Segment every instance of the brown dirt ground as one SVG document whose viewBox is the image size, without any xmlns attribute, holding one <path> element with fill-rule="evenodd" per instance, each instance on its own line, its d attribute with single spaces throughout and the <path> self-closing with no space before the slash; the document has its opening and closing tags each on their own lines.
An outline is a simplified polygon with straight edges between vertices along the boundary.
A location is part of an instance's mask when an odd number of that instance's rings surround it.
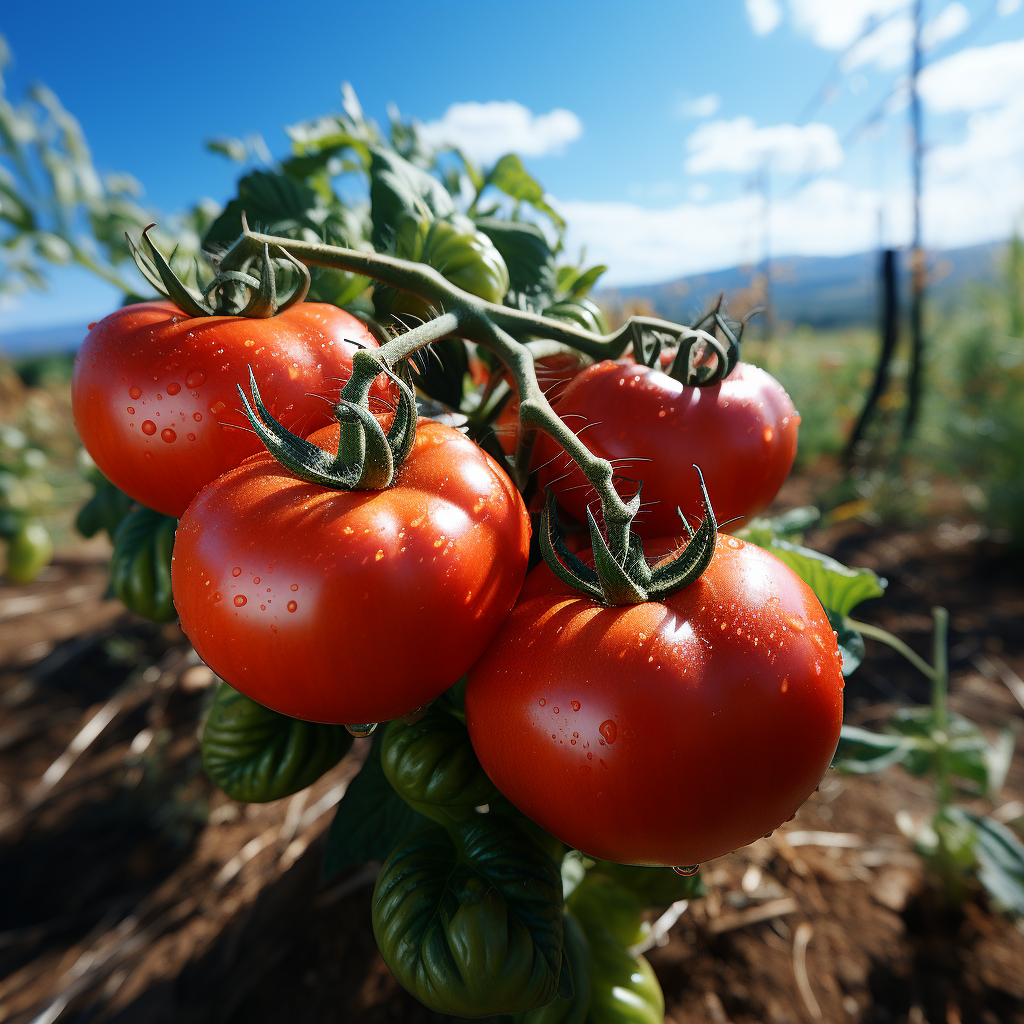
<svg viewBox="0 0 1024 1024">
<path fill-rule="evenodd" d="M 318 869 L 330 813 L 366 751 L 365 742 L 306 793 L 266 806 L 239 807 L 211 788 L 199 766 L 197 724 L 212 693 L 212 678 L 175 625 L 155 626 L 133 618 L 105 594 L 104 548 L 95 545 L 67 552 L 31 587 L 0 586 L 0 1021 L 220 1022 L 236 1024 L 441 1021 L 400 989 L 377 953 L 368 919 L 373 867 L 323 883 Z M 671 1022 L 863 1022 L 867 1024 L 1024 1024 L 1024 934 L 980 898 L 955 915 L 940 908 L 907 841 L 894 824 L 897 810 L 924 815 L 931 805 L 928 783 L 894 769 L 874 778 L 829 775 L 793 821 L 773 836 L 705 866 L 708 895 L 690 905 L 649 957 L 663 985 Z M 927 653 L 931 605 L 941 603 L 951 611 L 952 707 L 991 730 L 1024 715 L 1005 681 L 1024 674 L 1022 562 L 966 524 L 951 522 L 920 531 L 874 530 L 849 521 L 807 540 L 848 563 L 873 567 L 891 580 L 887 596 L 857 611 Z M 872 643 L 867 663 L 847 683 L 847 721 L 879 725 L 896 705 L 926 700 L 926 685 L 898 657 Z M 1019 830 L 1024 814 L 1024 761 L 1018 756 L 995 805 L 976 798 L 970 806 L 999 813 Z M 91 743 L 82 729 L 106 722 Z"/>
</svg>

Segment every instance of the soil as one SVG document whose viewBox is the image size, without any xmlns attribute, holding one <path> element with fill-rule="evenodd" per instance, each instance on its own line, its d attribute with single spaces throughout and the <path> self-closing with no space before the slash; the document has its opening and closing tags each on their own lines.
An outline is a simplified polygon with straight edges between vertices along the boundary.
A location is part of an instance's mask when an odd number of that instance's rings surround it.
<svg viewBox="0 0 1024 1024">
<path fill-rule="evenodd" d="M 374 865 L 323 881 L 319 862 L 333 808 L 367 753 L 365 740 L 309 791 L 272 804 L 241 807 L 214 790 L 200 770 L 197 727 L 216 682 L 176 626 L 144 624 L 106 596 L 105 548 L 99 543 L 68 550 L 30 587 L 0 586 L 0 1022 L 67 1022 L 368 1023 L 441 1021 L 399 987 L 375 950 L 369 911 Z M 958 912 L 945 909 L 895 819 L 898 812 L 925 816 L 933 805 L 930 784 L 895 767 L 875 777 L 830 774 L 793 820 L 772 836 L 704 867 L 707 895 L 691 903 L 647 954 L 663 985 L 669 1022 L 863 1022 L 867 1024 L 1024 1024 L 1024 932 L 975 893 Z M 859 607 L 857 616 L 890 629 L 927 657 L 933 604 L 950 610 L 951 706 L 991 732 L 1024 716 L 1024 708 L 1012 692 L 1024 670 L 1022 561 L 970 523 L 949 522 L 916 531 L 868 528 L 852 519 L 806 540 L 849 564 L 871 566 L 890 580 L 887 596 Z M 847 721 L 877 727 L 899 706 L 927 701 L 926 681 L 889 650 L 869 641 L 867 662 L 847 681 Z M 964 804 L 1020 827 L 1024 818 L 1024 761 L 1020 744 L 1005 787 L 994 803 L 965 793 Z M 801 500 L 796 481 L 789 503 Z"/>
</svg>

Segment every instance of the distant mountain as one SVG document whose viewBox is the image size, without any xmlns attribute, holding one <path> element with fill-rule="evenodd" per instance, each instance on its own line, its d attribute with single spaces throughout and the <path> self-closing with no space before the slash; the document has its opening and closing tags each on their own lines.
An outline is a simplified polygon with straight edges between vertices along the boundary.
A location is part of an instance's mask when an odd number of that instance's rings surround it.
<svg viewBox="0 0 1024 1024">
<path fill-rule="evenodd" d="M 782 257 L 771 260 L 772 298 L 776 321 L 824 328 L 871 323 L 876 319 L 879 257 L 875 252 L 842 257 Z M 754 304 L 753 286 L 761 268 L 737 267 L 724 270 L 694 275 L 663 283 L 600 290 L 595 297 L 605 306 L 621 306 L 635 299 L 649 304 L 660 317 L 685 324 L 714 300 L 720 290 L 734 299 L 734 313 L 739 303 Z M 962 289 L 972 283 L 998 283 L 1006 243 L 992 243 L 970 247 L 929 253 L 930 293 L 940 302 L 953 301 Z M 0 334 L 0 353 L 13 357 L 75 351 L 89 331 L 84 323 Z M 901 252 L 901 302 L 909 295 L 909 255 Z"/>
<path fill-rule="evenodd" d="M 76 323 L 0 334 L 0 353 L 9 357 L 70 352 L 76 351 L 88 333 L 88 327 L 83 323 Z"/>
<path fill-rule="evenodd" d="M 873 323 L 877 315 L 880 254 L 872 252 L 843 257 L 782 257 L 771 260 L 771 296 L 776 321 L 824 328 Z M 637 299 L 650 305 L 661 318 L 687 324 L 724 290 L 727 301 L 734 297 L 733 312 L 757 301 L 755 288 L 761 267 L 739 267 L 686 277 L 664 283 L 602 290 L 596 297 L 604 305 L 621 307 Z M 952 301 L 964 287 L 972 283 L 996 284 L 999 280 L 1006 243 L 991 243 L 972 247 L 928 253 L 931 296 L 941 302 Z M 900 300 L 904 304 L 909 294 L 910 253 L 900 253 Z"/>
</svg>

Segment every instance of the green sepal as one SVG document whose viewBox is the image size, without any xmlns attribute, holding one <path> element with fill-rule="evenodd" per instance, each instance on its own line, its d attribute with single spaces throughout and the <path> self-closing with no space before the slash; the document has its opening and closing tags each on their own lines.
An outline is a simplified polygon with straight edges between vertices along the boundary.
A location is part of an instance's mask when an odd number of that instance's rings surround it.
<svg viewBox="0 0 1024 1024">
<path fill-rule="evenodd" d="M 546 852 L 509 821 L 487 814 L 460 823 L 449 831 L 432 825 L 413 833 L 398 846 L 381 870 L 373 897 L 372 926 L 382 955 L 399 982 L 430 1009 L 469 1018 L 519 1012 L 547 1004 L 558 995 L 563 941 L 563 902 L 558 867 Z"/>
<path fill-rule="evenodd" d="M 305 722 L 279 714 L 259 704 L 222 682 L 219 686 L 203 731 L 202 744 L 203 767 L 213 782 L 233 799 L 244 802 L 268 802 L 285 797 L 309 786 L 336 764 L 351 746 L 352 739 L 342 726 Z"/>
<path fill-rule="evenodd" d="M 109 568 L 110 586 L 115 594 L 132 612 L 157 622 L 170 621 L 176 617 L 171 586 L 171 563 L 177 520 L 142 506 L 127 515 L 120 524 L 113 539 L 114 547 Z"/>
<path fill-rule="evenodd" d="M 103 476 L 98 469 L 93 469 L 88 475 L 95 489 L 93 496 L 84 504 L 77 514 L 75 525 L 78 532 L 87 539 L 94 536 L 101 530 L 105 530 L 112 539 L 121 522 L 133 507 L 134 501 Z"/>
<path fill-rule="evenodd" d="M 400 719 L 391 722 L 384 732 L 381 743 L 381 764 L 386 777 L 400 797 L 421 813 L 445 826 L 454 820 L 475 814 L 474 808 L 489 802 L 498 793 L 478 761 L 465 725 L 449 712 L 432 708 L 412 725 Z"/>
</svg>

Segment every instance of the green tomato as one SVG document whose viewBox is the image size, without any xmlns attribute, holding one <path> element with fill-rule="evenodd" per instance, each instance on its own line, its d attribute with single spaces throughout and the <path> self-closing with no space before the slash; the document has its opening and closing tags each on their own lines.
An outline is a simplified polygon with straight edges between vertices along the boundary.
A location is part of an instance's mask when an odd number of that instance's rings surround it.
<svg viewBox="0 0 1024 1024">
<path fill-rule="evenodd" d="M 514 825 L 500 816 L 485 814 L 456 824 L 449 831 L 434 825 L 416 831 L 402 841 L 383 866 L 373 896 L 372 922 L 379 950 L 398 981 L 427 1007 L 439 1012 L 470 1017 L 520 1012 L 547 1004 L 558 995 L 562 965 L 563 905 L 559 868 L 546 852 Z"/>
<path fill-rule="evenodd" d="M 608 325 L 601 310 L 590 298 L 582 297 L 555 303 L 544 310 L 543 315 L 554 318 L 570 321 L 587 330 L 599 334 L 608 334 Z"/>
<path fill-rule="evenodd" d="M 51 562 L 54 546 L 49 534 L 41 522 L 33 519 L 27 519 L 17 530 L 9 541 L 6 573 L 9 580 L 16 584 L 30 583 L 47 564 Z"/>
<path fill-rule="evenodd" d="M 171 560 L 177 520 L 147 508 L 140 508 L 124 517 L 114 536 L 114 549 L 109 568 L 111 589 L 132 612 L 155 621 L 169 621 L 175 617 L 171 586 Z"/>
<path fill-rule="evenodd" d="M 589 1019 L 590 1024 L 664 1024 L 664 997 L 659 983 L 649 963 L 642 955 L 634 956 L 611 938 L 607 932 L 588 933 L 587 937 L 590 946 L 592 992 Z"/>
<path fill-rule="evenodd" d="M 611 878 L 591 869 L 572 894 L 568 904 L 587 930 L 604 929 L 622 946 L 629 947 L 642 941 L 650 931 L 650 926 L 643 918 L 644 903 L 634 894 Z"/>
<path fill-rule="evenodd" d="M 604 861 L 597 861 L 593 870 L 609 877 L 638 897 L 643 906 L 665 906 L 677 901 L 701 895 L 704 891 L 699 872 L 693 875 L 683 876 L 668 868 L 625 865 Z"/>
<path fill-rule="evenodd" d="M 496 790 L 482 769 L 474 751 L 465 725 L 452 715 L 442 710 L 431 709 L 412 725 L 398 718 L 389 724 L 382 739 L 381 762 L 384 773 L 399 796 L 419 812 L 442 824 L 474 814 L 475 807 L 489 802 L 496 794 Z"/>
<path fill-rule="evenodd" d="M 305 722 L 279 714 L 249 699 L 225 683 L 220 683 L 203 731 L 202 756 L 204 769 L 213 782 L 233 799 L 245 802 L 268 802 L 290 795 L 310 785 L 338 762 L 351 746 L 352 738 L 344 727 Z"/>
</svg>

